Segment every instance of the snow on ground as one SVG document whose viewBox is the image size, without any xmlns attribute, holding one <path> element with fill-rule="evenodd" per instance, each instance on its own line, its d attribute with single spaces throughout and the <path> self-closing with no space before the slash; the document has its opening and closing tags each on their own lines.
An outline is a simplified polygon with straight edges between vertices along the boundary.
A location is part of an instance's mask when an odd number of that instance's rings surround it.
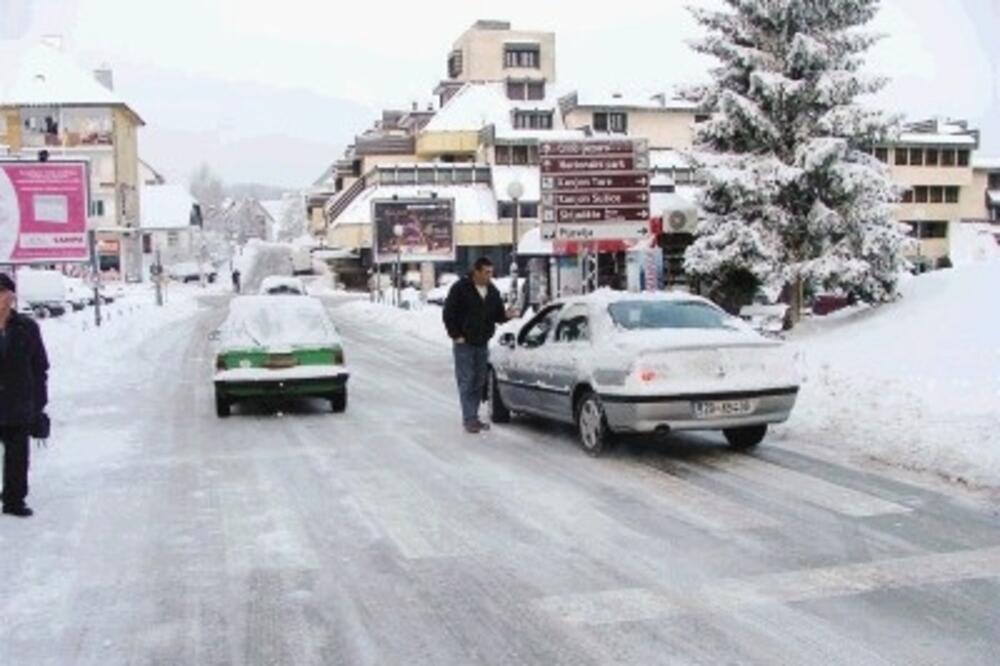
<svg viewBox="0 0 1000 666">
<path fill-rule="evenodd" d="M 789 434 L 827 448 L 859 453 L 895 465 L 925 471 L 977 485 L 1000 486 L 1000 314 L 995 297 L 1000 283 L 1000 262 L 990 262 L 925 274 L 908 280 L 902 287 L 903 298 L 894 304 L 804 325 L 792 337 L 804 352 L 805 379 L 798 404 L 789 425 Z"/>
<path fill-rule="evenodd" d="M 344 317 L 371 327 L 399 331 L 410 337 L 441 346 L 449 346 L 450 342 L 443 324 L 441 307 L 433 305 L 405 309 L 366 300 L 356 300 L 337 308 L 334 313 L 334 320 Z"/>
</svg>

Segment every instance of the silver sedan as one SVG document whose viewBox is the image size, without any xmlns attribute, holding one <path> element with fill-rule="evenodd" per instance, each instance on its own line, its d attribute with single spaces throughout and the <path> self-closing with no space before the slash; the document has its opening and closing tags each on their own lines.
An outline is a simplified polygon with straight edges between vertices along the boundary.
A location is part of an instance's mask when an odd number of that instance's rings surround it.
<svg viewBox="0 0 1000 666">
<path fill-rule="evenodd" d="M 768 425 L 788 420 L 800 386 L 794 362 L 781 342 L 765 338 L 706 299 L 686 294 L 661 293 L 635 294 L 604 290 L 589 295 L 561 300 L 544 308 L 516 330 L 502 332 L 492 349 L 486 397 L 493 422 L 507 422 L 514 411 L 577 425 L 582 446 L 592 456 L 603 452 L 615 433 L 650 433 L 677 430 L 721 430 L 732 447 L 751 448 L 764 439 Z"/>
</svg>

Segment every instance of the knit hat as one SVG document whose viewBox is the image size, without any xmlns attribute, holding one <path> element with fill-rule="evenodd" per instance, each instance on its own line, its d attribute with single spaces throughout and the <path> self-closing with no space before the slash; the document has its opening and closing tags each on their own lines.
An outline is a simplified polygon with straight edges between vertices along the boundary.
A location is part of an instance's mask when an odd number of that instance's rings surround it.
<svg viewBox="0 0 1000 666">
<path fill-rule="evenodd" d="M 12 278 L 8 275 L 4 273 L 0 273 L 0 291 L 5 291 L 16 292 L 16 285 Z"/>
</svg>

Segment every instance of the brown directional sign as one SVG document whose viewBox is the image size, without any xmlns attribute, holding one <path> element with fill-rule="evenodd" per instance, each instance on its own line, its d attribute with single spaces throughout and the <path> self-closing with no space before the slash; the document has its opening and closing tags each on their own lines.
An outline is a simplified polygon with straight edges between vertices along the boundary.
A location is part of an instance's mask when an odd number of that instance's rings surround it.
<svg viewBox="0 0 1000 666">
<path fill-rule="evenodd" d="M 542 176 L 542 188 L 546 191 L 594 190 L 635 189 L 648 191 L 649 183 L 649 176 L 645 173 L 638 175 L 580 175 Z"/>
<path fill-rule="evenodd" d="M 544 157 L 555 156 L 589 156 L 618 155 L 630 155 L 647 150 L 646 146 L 640 143 L 629 140 L 611 140 L 607 141 L 582 141 L 544 142 L 541 147 L 541 153 Z"/>
<path fill-rule="evenodd" d="M 590 173 L 632 171 L 637 168 L 637 161 L 634 156 L 606 157 L 564 157 L 542 158 L 541 163 L 542 174 Z"/>
<path fill-rule="evenodd" d="M 636 221 L 648 220 L 650 216 L 648 208 L 637 207 L 629 208 L 597 207 L 586 207 L 582 208 L 556 208 L 556 222 L 600 222 L 613 220 Z"/>
<path fill-rule="evenodd" d="M 543 203 L 561 208 L 585 206 L 596 206 L 615 207 L 636 205 L 641 206 L 647 206 L 650 199 L 648 192 L 643 190 L 607 190 L 609 191 L 561 192 L 543 195 Z"/>
<path fill-rule="evenodd" d="M 650 215 L 648 141 L 623 139 L 543 142 L 540 147 L 540 162 L 542 201 L 542 233 L 545 238 L 557 238 L 560 225 L 573 225 L 575 238 L 605 240 L 641 238 L 640 232 L 647 225 L 633 223 L 648 222 Z"/>
</svg>

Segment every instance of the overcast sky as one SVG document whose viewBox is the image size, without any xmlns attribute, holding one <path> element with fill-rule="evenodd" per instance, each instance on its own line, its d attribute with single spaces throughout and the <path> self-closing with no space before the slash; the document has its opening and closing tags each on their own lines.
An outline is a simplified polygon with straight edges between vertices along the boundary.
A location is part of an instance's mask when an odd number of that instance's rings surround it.
<svg viewBox="0 0 1000 666">
<path fill-rule="evenodd" d="M 700 33 L 684 6 L 715 0 L 625 0 L 567 5 L 564 0 L 447 0 L 344 3 L 284 0 L 279 3 L 251 0 L 0 0 L 0 38 L 33 38 L 46 33 L 63 34 L 67 50 L 88 68 L 107 62 L 114 68 L 117 88 L 148 123 L 139 136 L 142 156 L 174 179 L 184 180 L 199 162 L 207 161 L 229 182 L 258 182 L 300 187 L 311 182 L 384 107 L 406 107 L 413 101 L 430 102 L 434 85 L 444 76 L 446 55 L 455 39 L 478 18 L 510 20 L 515 27 L 556 31 L 558 85 L 562 89 L 658 88 L 702 79 L 710 62 L 693 53 L 685 42 Z M 915 119 L 932 115 L 966 118 L 983 132 L 981 155 L 1000 155 L 1000 0 L 886 0 L 873 28 L 888 37 L 870 53 L 869 72 L 889 75 L 893 81 L 878 101 L 882 107 Z"/>
</svg>

